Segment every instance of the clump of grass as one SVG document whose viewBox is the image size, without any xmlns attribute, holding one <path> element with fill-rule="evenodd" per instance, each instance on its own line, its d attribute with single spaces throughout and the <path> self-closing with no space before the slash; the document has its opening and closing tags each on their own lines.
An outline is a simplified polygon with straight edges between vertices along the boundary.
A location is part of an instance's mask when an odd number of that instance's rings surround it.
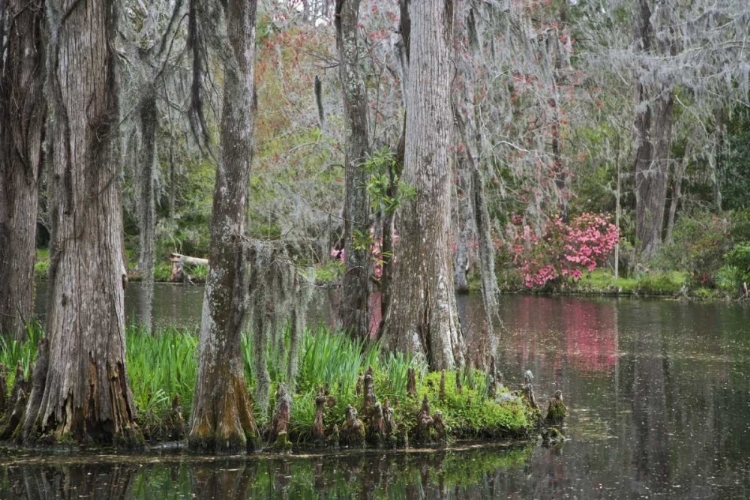
<svg viewBox="0 0 750 500">
<path fill-rule="evenodd" d="M 44 330 L 38 322 L 29 322 L 25 326 L 27 340 L 22 342 L 4 336 L 0 336 L 0 362 L 5 366 L 7 387 L 10 389 L 13 385 L 15 381 L 16 366 L 20 360 L 23 369 L 25 377 L 29 377 L 33 363 L 36 357 L 38 343 L 44 336 Z"/>
<path fill-rule="evenodd" d="M 327 427 L 342 423 L 347 405 L 362 409 L 363 395 L 356 393 L 357 379 L 369 367 L 373 367 L 376 396 L 382 403 L 387 397 L 393 406 L 396 420 L 408 427 L 418 412 L 423 397 L 427 396 L 433 411 L 440 410 L 452 435 L 459 437 L 493 437 L 520 434 L 532 426 L 533 419 L 521 398 L 509 397 L 501 404 L 487 398 L 483 372 L 460 373 L 464 386 L 460 394 L 456 386 L 456 372 L 447 372 L 445 392 L 441 397 L 439 390 L 441 373 L 428 373 L 424 359 L 399 353 L 385 353 L 379 344 L 356 339 L 322 328 L 305 333 L 300 346 L 299 368 L 293 384 L 286 380 L 289 345 L 289 329 L 268 357 L 273 395 L 278 384 L 285 383 L 293 393 L 291 438 L 305 442 L 314 419 L 316 393 L 321 388 L 328 388 L 336 403 L 326 411 L 325 422 Z M 191 409 L 198 368 L 197 356 L 198 338 L 193 331 L 168 328 L 153 333 L 131 325 L 126 331 L 126 362 L 135 405 L 143 421 L 158 423 L 171 409 L 173 395 L 179 396 L 186 420 Z M 29 326 L 28 341 L 20 342 L 0 338 L 0 361 L 11 369 L 20 360 L 28 377 L 36 355 L 37 343 L 44 333 L 37 323 Z M 248 390 L 252 392 L 254 367 L 252 337 L 245 334 L 241 347 L 249 386 Z M 407 373 L 411 367 L 417 374 L 417 396 L 412 398 L 406 393 Z M 270 421 L 270 415 L 255 414 L 260 423 Z"/>
<path fill-rule="evenodd" d="M 174 395 L 179 396 L 185 416 L 191 407 L 193 393 L 197 377 L 197 336 L 190 331 L 170 328 L 159 331 L 154 334 L 134 326 L 126 330 L 126 360 L 134 402 L 139 413 L 154 415 L 161 415 L 171 408 L 171 400 Z"/>
</svg>

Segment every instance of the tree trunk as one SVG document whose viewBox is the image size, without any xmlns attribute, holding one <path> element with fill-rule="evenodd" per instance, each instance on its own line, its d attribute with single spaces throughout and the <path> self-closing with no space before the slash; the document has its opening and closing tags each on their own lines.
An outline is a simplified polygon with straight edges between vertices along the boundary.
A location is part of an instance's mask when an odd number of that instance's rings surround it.
<svg viewBox="0 0 750 500">
<path fill-rule="evenodd" d="M 469 293 L 469 286 L 467 276 L 467 272 L 469 260 L 469 241 L 472 235 L 471 226 L 471 220 L 473 216 L 471 212 L 471 170 L 467 160 L 463 152 L 458 155 L 457 162 L 458 166 L 457 170 L 458 182 L 456 197 L 457 205 L 457 216 L 455 236 L 456 240 L 455 271 L 455 285 L 457 293 Z"/>
<path fill-rule="evenodd" d="M 474 61 L 479 53 L 479 42 L 477 38 L 476 17 L 472 7 L 467 0 L 457 2 L 456 14 L 458 27 L 462 30 L 456 38 L 456 59 L 457 75 L 456 80 L 462 87 L 463 91 L 454 93 L 456 100 L 454 108 L 456 129 L 460 136 L 464 151 L 463 159 L 466 163 L 471 176 L 468 182 L 470 189 L 470 209 L 474 222 L 477 237 L 482 290 L 488 333 L 492 336 L 495 319 L 499 319 L 499 290 L 495 268 L 495 250 L 493 245 L 490 220 L 482 171 L 482 137 L 479 125 L 480 102 L 474 87 L 475 78 Z"/>
<path fill-rule="evenodd" d="M 636 236 L 639 253 L 642 260 L 650 260 L 661 248 L 668 180 L 673 106 L 673 90 L 658 82 L 649 84 L 639 81 L 637 87 L 639 110 L 636 114 L 635 124 L 637 144 L 635 171 L 636 219 Z M 652 20 L 652 13 L 647 0 L 639 0 L 636 40 L 642 52 L 648 54 L 657 51 L 665 55 L 674 48 L 668 37 L 657 41 Z"/>
<path fill-rule="evenodd" d="M 152 305 L 154 289 L 154 279 L 156 224 L 155 187 L 156 151 L 156 133 L 158 125 L 158 111 L 156 101 L 155 89 L 151 85 L 142 97 L 140 105 L 140 117 L 142 134 L 139 179 L 140 185 L 139 205 L 140 217 L 140 229 L 139 242 L 140 246 L 139 265 L 139 271 L 141 275 L 141 289 L 140 326 L 149 331 L 152 329 Z"/>
<path fill-rule="evenodd" d="M 640 255 L 643 260 L 648 260 L 656 255 L 661 246 L 668 184 L 669 158 L 671 143 L 671 122 L 673 107 L 673 91 L 663 90 L 659 95 L 649 98 L 649 92 L 644 85 L 639 83 L 639 93 L 642 103 L 648 102 L 648 108 L 636 116 L 636 133 L 639 140 L 636 155 L 636 175 L 635 179 L 636 201 L 636 237 L 639 244 Z"/>
<path fill-rule="evenodd" d="M 408 3 L 411 26 L 407 91 L 407 110 L 404 182 L 416 190 L 415 198 L 404 202 L 400 216 L 400 240 L 396 248 L 397 259 L 390 306 L 384 334 L 387 344 L 393 349 L 425 354 L 432 370 L 448 369 L 463 364 L 463 338 L 458 319 L 454 292 L 449 235 L 450 228 L 451 176 L 449 157 L 453 128 L 450 100 L 451 61 L 450 54 L 453 32 L 452 1 L 434 2 L 430 0 L 414 0 Z"/>
<path fill-rule="evenodd" d="M 401 39 L 398 44 L 398 52 L 397 56 L 400 60 L 401 74 L 402 105 L 404 109 L 404 113 L 399 141 L 396 148 L 394 169 L 389 172 L 389 183 L 386 195 L 394 199 L 398 196 L 398 186 L 397 179 L 402 178 L 405 154 L 406 116 L 406 81 L 408 80 L 410 23 L 407 2 L 401 1 L 400 6 L 399 32 Z M 378 339 L 382 338 L 391 301 L 391 293 L 395 262 L 393 258 L 395 239 L 395 213 L 387 211 L 382 222 L 382 270 L 380 282 L 381 300 L 381 322 L 378 329 Z"/>
<path fill-rule="evenodd" d="M 52 243 L 46 334 L 49 341 L 48 368 L 36 370 L 43 383 L 31 390 L 24 428 L 24 437 L 30 443 L 37 439 L 91 441 L 128 446 L 138 445 L 141 440 L 135 421 L 135 411 L 125 366 L 124 287 L 125 270 L 123 266 L 121 238 L 123 229 L 121 205 L 118 92 L 114 40 L 117 33 L 117 1 L 81 2 L 74 0 L 50 0 L 47 12 L 51 33 L 48 55 L 48 96 L 52 104 L 49 131 Z M 38 390 L 43 392 L 37 406 Z"/>
<path fill-rule="evenodd" d="M 361 245 L 369 236 L 369 208 L 366 190 L 367 174 L 360 165 L 366 158 L 369 148 L 367 124 L 367 98 L 364 83 L 359 74 L 358 22 L 360 0 L 337 0 L 335 21 L 339 59 L 340 77 L 344 104 L 346 145 L 345 162 L 346 187 L 344 216 L 345 222 L 345 250 L 346 272 L 343 279 L 343 291 L 341 303 L 341 315 L 342 327 L 356 337 L 363 337 L 368 334 L 369 316 L 369 252 Z"/>
<path fill-rule="evenodd" d="M 217 168 L 210 236 L 209 268 L 204 297 L 200 341 L 199 370 L 192 411 L 189 444 L 190 448 L 220 452 L 234 452 L 254 447 L 257 433 L 246 383 L 240 345 L 248 304 L 248 271 L 246 267 L 247 249 L 244 243 L 249 176 L 253 156 L 254 86 L 255 29 L 257 1 L 229 0 L 226 7 L 227 39 L 223 109 L 221 123 L 221 151 Z"/>
<path fill-rule="evenodd" d="M 42 148 L 46 102 L 42 94 L 44 67 L 43 37 L 44 27 L 44 0 L 8 0 L 0 11 L 6 25 L 8 38 L 4 57 L 0 55 L 0 140 L 0 334 L 10 335 L 19 340 L 25 337 L 24 321 L 29 320 L 33 314 L 35 242 L 39 181 L 42 164 Z"/>
<path fill-rule="evenodd" d="M 690 156 L 690 143 L 689 140 L 686 144 L 682 160 L 680 164 L 676 166 L 676 170 L 673 183 L 672 196 L 668 218 L 666 238 L 667 243 L 672 243 L 672 239 L 675 219 L 677 207 L 681 199 L 681 188 L 683 180 L 688 164 Z"/>
</svg>

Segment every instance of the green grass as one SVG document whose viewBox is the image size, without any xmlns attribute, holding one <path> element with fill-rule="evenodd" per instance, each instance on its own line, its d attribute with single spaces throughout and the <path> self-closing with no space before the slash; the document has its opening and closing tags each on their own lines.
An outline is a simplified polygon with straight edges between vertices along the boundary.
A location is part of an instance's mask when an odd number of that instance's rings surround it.
<svg viewBox="0 0 750 500">
<path fill-rule="evenodd" d="M 287 360 L 289 338 L 286 331 L 284 350 L 269 353 L 269 370 L 272 381 L 272 395 L 280 382 L 293 389 L 292 425 L 290 437 L 304 442 L 314 419 L 314 399 L 319 388 L 327 387 L 337 403 L 326 412 L 326 425 L 341 424 L 347 404 L 362 410 L 364 396 L 356 394 L 357 379 L 369 366 L 373 367 L 376 396 L 381 403 L 387 397 L 394 406 L 396 420 L 412 422 L 419 408 L 423 396 L 427 395 L 433 411 L 442 410 L 446 424 L 457 436 L 466 437 L 494 436 L 516 432 L 520 434 L 530 427 L 532 420 L 525 405 L 519 399 L 499 404 L 486 398 L 483 372 L 461 373 L 465 385 L 460 395 L 455 387 L 456 373 L 448 371 L 445 398 L 439 399 L 440 373 L 429 373 L 422 359 L 383 351 L 380 346 L 320 328 L 305 333 L 300 346 L 299 369 L 293 384 L 288 383 L 284 367 Z M 179 396 L 185 417 L 189 416 L 197 374 L 197 337 L 192 331 L 167 328 L 152 334 L 130 326 L 126 332 L 127 368 L 135 405 L 141 419 L 155 423 L 168 414 L 173 396 Z M 0 360 L 11 373 L 8 389 L 12 387 L 12 371 L 19 359 L 27 377 L 36 354 L 36 346 L 43 333 L 39 325 L 31 325 L 29 332 L 29 341 L 21 343 L 0 338 Z M 251 336 L 244 336 L 241 349 L 248 377 L 248 390 L 252 392 L 254 367 Z M 408 397 L 406 390 L 408 368 L 414 368 L 417 375 L 417 398 Z M 258 422 L 269 422 L 270 416 L 255 412 Z"/>
<path fill-rule="evenodd" d="M 572 291 L 584 293 L 604 293 L 633 294 L 657 296 L 671 296 L 679 293 L 683 285 L 688 283 L 688 273 L 680 271 L 658 272 L 642 275 L 637 278 L 627 277 L 621 277 L 614 279 L 613 273 L 606 269 L 598 269 L 584 275 L 581 280 L 569 287 Z"/>
<path fill-rule="evenodd" d="M 34 269 L 34 273 L 36 278 L 46 279 L 47 277 L 50 264 L 49 257 L 49 249 L 45 248 L 41 248 L 36 250 L 36 257 Z"/>
</svg>

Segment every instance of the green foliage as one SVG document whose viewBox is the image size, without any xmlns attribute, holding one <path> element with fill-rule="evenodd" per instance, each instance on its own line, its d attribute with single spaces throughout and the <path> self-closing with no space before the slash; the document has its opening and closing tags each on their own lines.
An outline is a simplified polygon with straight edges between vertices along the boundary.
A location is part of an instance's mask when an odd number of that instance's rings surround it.
<svg viewBox="0 0 750 500">
<path fill-rule="evenodd" d="M 37 347 L 38 343 L 44 336 L 44 332 L 41 325 L 37 322 L 29 322 L 25 326 L 27 340 L 23 342 L 8 338 L 4 336 L 0 336 L 0 363 L 5 366 L 7 387 L 11 388 L 15 380 L 16 367 L 20 361 L 24 373 L 24 377 L 29 377 L 31 373 L 31 369 L 37 353 Z"/>
<path fill-rule="evenodd" d="M 337 282 L 342 277 L 345 270 L 345 265 L 343 261 L 338 259 L 332 259 L 322 263 L 315 267 L 315 282 L 319 284 L 328 284 Z"/>
<path fill-rule="evenodd" d="M 750 190 L 750 110 L 744 105 L 738 105 L 731 115 L 727 128 L 727 138 L 729 145 L 724 156 L 723 168 L 724 178 L 721 184 L 723 209 L 750 209 L 750 199 L 747 195 Z"/>
<path fill-rule="evenodd" d="M 415 188 L 403 182 L 400 177 L 400 168 L 393 153 L 385 148 L 373 153 L 361 166 L 370 176 L 366 188 L 371 201 L 371 205 L 373 209 L 390 215 L 394 213 L 402 203 L 413 199 L 416 194 Z"/>
<path fill-rule="evenodd" d="M 45 279 L 48 277 L 48 273 L 50 265 L 49 256 L 49 249 L 45 248 L 36 250 L 36 256 L 34 270 L 35 277 L 39 279 Z"/>
<path fill-rule="evenodd" d="M 733 242 L 737 243 L 746 242 L 750 242 L 750 209 L 745 209 L 741 210 L 737 210 L 731 213 L 730 219 L 731 223 L 731 229 L 730 234 Z"/>
<path fill-rule="evenodd" d="M 690 216 L 684 215 L 676 222 L 673 234 L 673 242 L 663 248 L 656 262 L 657 266 L 664 270 L 671 270 L 676 269 L 688 272 L 692 280 L 701 285 L 710 286 L 714 285 L 714 275 L 723 264 L 724 254 L 729 250 L 731 243 L 729 237 L 729 221 L 724 217 L 705 211 L 701 211 Z"/>
<path fill-rule="evenodd" d="M 733 286 L 732 288 L 737 289 L 743 283 L 750 283 L 750 242 L 744 242 L 736 245 L 726 256 L 726 263 L 728 268 L 724 270 L 723 278 L 729 278 Z"/>
<path fill-rule="evenodd" d="M 188 412 L 192 404 L 193 391 L 197 375 L 197 337 L 188 331 L 169 328 L 152 334 L 136 327 L 128 327 L 126 334 L 126 347 L 128 371 L 135 404 L 140 413 L 160 415 L 170 409 L 170 402 L 173 395 L 178 395 L 184 411 Z"/>
<path fill-rule="evenodd" d="M 684 275 L 677 272 L 666 272 L 664 273 L 658 273 L 642 276 L 638 278 L 638 284 L 637 289 L 639 293 L 647 295 L 673 295 L 678 294 L 685 283 Z"/>
<path fill-rule="evenodd" d="M 486 397 L 484 374 L 477 371 L 467 374 L 461 373 L 464 388 L 460 394 L 455 386 L 456 372 L 447 372 L 445 397 L 439 398 L 440 373 L 428 373 L 425 360 L 398 353 L 383 353 L 379 345 L 320 328 L 316 332 L 307 331 L 301 343 L 298 375 L 292 385 L 286 379 L 285 364 L 288 360 L 288 330 L 274 352 L 269 353 L 269 370 L 274 390 L 282 382 L 293 390 L 291 438 L 305 440 L 314 419 L 316 392 L 327 387 L 336 404 L 326 412 L 325 423 L 328 427 L 343 422 L 347 404 L 362 409 L 363 396 L 356 393 L 357 379 L 369 366 L 373 368 L 376 395 L 381 402 L 388 398 L 393 406 L 396 421 L 408 426 L 413 424 L 422 399 L 426 395 L 433 411 L 442 410 L 445 424 L 458 437 L 488 437 L 527 432 L 532 422 L 522 401 L 505 390 L 499 395 L 505 399 L 501 404 Z M 198 339 L 191 331 L 169 328 L 153 333 L 129 326 L 126 331 L 127 367 L 135 405 L 141 419 L 156 424 L 169 413 L 171 398 L 178 395 L 186 418 L 192 406 L 192 399 L 198 371 L 197 354 Z M 29 326 L 29 341 L 21 343 L 0 338 L 0 362 L 10 369 L 20 360 L 28 378 L 36 353 L 37 345 L 43 334 L 41 326 L 34 324 Z M 252 336 L 245 335 L 241 344 L 242 354 L 251 391 L 254 369 Z M 417 398 L 409 397 L 406 390 L 408 368 L 414 368 L 417 375 Z M 256 415 L 258 422 L 268 422 L 271 415 Z M 13 384 L 13 372 L 8 383 Z"/>
</svg>

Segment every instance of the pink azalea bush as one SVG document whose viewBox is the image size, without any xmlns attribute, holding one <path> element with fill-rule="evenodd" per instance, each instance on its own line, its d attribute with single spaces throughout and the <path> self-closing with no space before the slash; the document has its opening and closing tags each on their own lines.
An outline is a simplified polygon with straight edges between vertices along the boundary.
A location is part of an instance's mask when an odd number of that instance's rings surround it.
<svg viewBox="0 0 750 500">
<path fill-rule="evenodd" d="M 522 275 L 525 285 L 530 288 L 543 287 L 559 278 L 567 278 L 577 281 L 582 277 L 584 271 L 592 271 L 604 263 L 614 249 L 619 239 L 619 230 L 610 220 L 609 215 L 585 213 L 566 223 L 556 216 L 549 223 L 541 237 L 537 236 L 528 225 L 522 227 L 512 246 L 513 261 Z M 514 217 L 513 222 L 519 223 Z"/>
</svg>

